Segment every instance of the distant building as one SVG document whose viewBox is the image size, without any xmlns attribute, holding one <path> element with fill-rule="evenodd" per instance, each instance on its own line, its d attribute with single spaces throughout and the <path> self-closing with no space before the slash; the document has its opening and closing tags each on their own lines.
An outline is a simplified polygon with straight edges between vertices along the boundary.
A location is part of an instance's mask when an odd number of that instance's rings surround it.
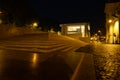
<svg viewBox="0 0 120 80">
<path fill-rule="evenodd" d="M 120 2 L 116 2 L 112 3 L 106 3 L 105 7 L 106 19 L 106 42 L 109 43 L 120 43 Z"/>
<path fill-rule="evenodd" d="M 60 24 L 61 29 L 61 33 L 62 35 L 66 35 L 77 39 L 81 39 L 81 40 L 86 38 L 87 39 L 91 38 L 90 37 L 90 24 L 88 23 L 69 23 L 67 24 Z"/>
</svg>

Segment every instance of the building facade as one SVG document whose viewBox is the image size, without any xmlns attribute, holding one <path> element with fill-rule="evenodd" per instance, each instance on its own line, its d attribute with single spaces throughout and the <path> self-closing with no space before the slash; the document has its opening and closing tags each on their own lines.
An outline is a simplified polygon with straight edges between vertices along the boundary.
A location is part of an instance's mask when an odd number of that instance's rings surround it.
<svg viewBox="0 0 120 80">
<path fill-rule="evenodd" d="M 112 3 L 106 3 L 105 7 L 106 21 L 106 42 L 109 43 L 120 43 L 120 2 L 116 2 Z"/>
<path fill-rule="evenodd" d="M 88 23 L 70 23 L 66 24 L 60 24 L 61 29 L 61 33 L 62 35 L 66 35 L 77 39 L 90 38 L 90 24 Z"/>
</svg>

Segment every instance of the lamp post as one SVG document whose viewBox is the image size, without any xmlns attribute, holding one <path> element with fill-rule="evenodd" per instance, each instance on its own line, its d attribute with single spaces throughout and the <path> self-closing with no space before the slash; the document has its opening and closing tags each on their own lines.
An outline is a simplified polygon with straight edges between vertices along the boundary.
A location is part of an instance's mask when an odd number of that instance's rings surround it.
<svg viewBox="0 0 120 80">
<path fill-rule="evenodd" d="M 38 27 L 38 23 L 36 22 L 35 21 L 32 25 L 32 29 L 36 29 Z"/>
</svg>

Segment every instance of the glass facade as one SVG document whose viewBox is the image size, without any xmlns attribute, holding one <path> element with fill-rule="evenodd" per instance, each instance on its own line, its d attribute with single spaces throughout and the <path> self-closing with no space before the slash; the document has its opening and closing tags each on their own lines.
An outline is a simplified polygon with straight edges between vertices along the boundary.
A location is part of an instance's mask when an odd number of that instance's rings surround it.
<svg viewBox="0 0 120 80">
<path fill-rule="evenodd" d="M 75 36 L 81 37 L 85 37 L 83 38 L 87 37 L 85 38 L 90 37 L 90 24 L 88 23 L 70 23 L 68 24 L 60 24 L 61 29 L 61 33 L 64 35 L 72 36 L 76 37 Z"/>
<path fill-rule="evenodd" d="M 82 25 L 78 26 L 67 26 L 67 34 L 81 34 L 83 38 L 84 36 L 85 38 L 85 25 Z"/>
</svg>

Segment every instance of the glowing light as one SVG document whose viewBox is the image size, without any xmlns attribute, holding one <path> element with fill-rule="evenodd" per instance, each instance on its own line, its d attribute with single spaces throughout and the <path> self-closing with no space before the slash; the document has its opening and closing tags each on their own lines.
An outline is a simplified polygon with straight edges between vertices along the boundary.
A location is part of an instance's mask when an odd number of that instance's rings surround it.
<svg viewBox="0 0 120 80">
<path fill-rule="evenodd" d="M 35 21 L 32 25 L 32 28 L 35 29 L 38 25 L 37 21 L 36 23 Z"/>
<path fill-rule="evenodd" d="M 97 36 L 97 33 L 94 35 Z"/>
<path fill-rule="evenodd" d="M 100 32 L 102 31 L 98 30 L 99 33 L 102 33 Z"/>
<path fill-rule="evenodd" d="M 88 30 L 90 30 L 90 26 L 88 26 Z"/>
<path fill-rule="evenodd" d="M 110 23 L 113 21 L 111 19 L 107 21 Z"/>
<path fill-rule="evenodd" d="M 114 34 L 115 32 L 117 36 L 119 33 L 119 21 L 116 21 L 114 25 Z"/>
<path fill-rule="evenodd" d="M 81 26 L 68 26 L 68 31 L 76 31 L 81 28 L 79 27 Z"/>
<path fill-rule="evenodd" d="M 81 29 L 82 37 L 85 37 L 85 26 L 83 25 L 82 24 Z"/>
<path fill-rule="evenodd" d="M 37 54 L 35 52 L 33 55 L 33 62 L 35 63 L 37 59 Z"/>
<path fill-rule="evenodd" d="M 114 31 L 113 33 L 114 28 L 113 30 L 113 25 L 110 25 L 109 28 L 109 42 L 112 43 L 113 41 L 113 35 Z"/>
<path fill-rule="evenodd" d="M 32 63 L 33 61 L 32 66 L 35 67 L 36 66 L 37 58 L 38 57 L 37 53 L 33 53 Z"/>
<path fill-rule="evenodd" d="M 93 40 L 92 36 L 90 39 L 91 40 Z"/>
<path fill-rule="evenodd" d="M 85 31 L 85 26 L 83 26 L 85 25 L 81 26 L 81 32 L 84 33 Z"/>
</svg>

